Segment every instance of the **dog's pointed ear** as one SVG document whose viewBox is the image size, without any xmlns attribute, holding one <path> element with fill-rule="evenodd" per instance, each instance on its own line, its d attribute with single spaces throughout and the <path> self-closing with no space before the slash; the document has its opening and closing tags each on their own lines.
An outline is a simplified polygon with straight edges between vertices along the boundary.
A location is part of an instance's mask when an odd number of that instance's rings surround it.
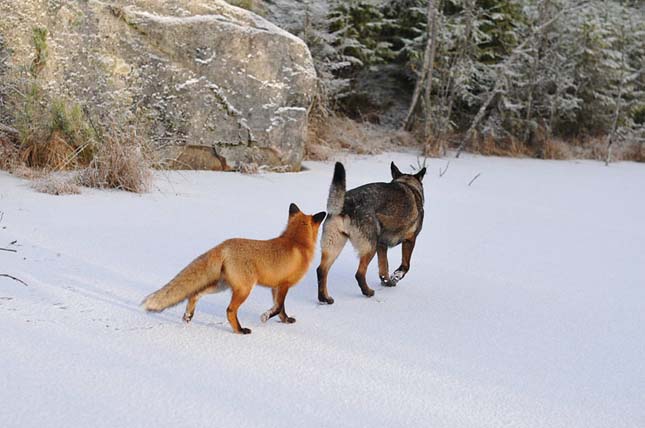
<svg viewBox="0 0 645 428">
<path fill-rule="evenodd" d="M 326 212 L 322 211 L 323 212 L 316 213 L 316 214 L 311 217 L 313 217 L 313 221 L 318 224 L 322 222 L 325 218 L 326 216 Z"/>
<path fill-rule="evenodd" d="M 301 211 L 295 203 L 291 203 L 289 207 L 289 215 L 290 217 L 299 212 Z"/>
<path fill-rule="evenodd" d="M 399 178 L 402 174 L 403 175 L 394 163 L 392 160 L 391 165 L 391 170 L 392 178 L 395 179 Z"/>
<path fill-rule="evenodd" d="M 426 172 L 426 167 L 423 167 L 419 172 L 414 175 L 419 181 L 422 181 Z"/>
</svg>

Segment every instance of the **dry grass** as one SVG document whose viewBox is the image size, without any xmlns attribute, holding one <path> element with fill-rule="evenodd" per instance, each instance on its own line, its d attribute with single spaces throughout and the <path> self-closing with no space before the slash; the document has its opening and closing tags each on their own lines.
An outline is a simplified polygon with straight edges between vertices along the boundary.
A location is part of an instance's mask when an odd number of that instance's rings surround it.
<svg viewBox="0 0 645 428">
<path fill-rule="evenodd" d="M 24 144 L 20 151 L 20 159 L 27 165 L 34 168 L 44 168 L 54 170 L 60 170 L 67 169 L 77 166 L 76 160 L 77 156 L 76 149 L 69 144 L 61 135 L 58 131 L 54 131 L 47 140 L 43 143 Z"/>
<path fill-rule="evenodd" d="M 472 145 L 471 146 L 471 151 L 477 153 L 489 156 L 522 157 L 531 156 L 531 151 L 517 139 L 511 136 L 496 139 L 493 135 L 488 134 L 482 137 L 475 137 Z"/>
<path fill-rule="evenodd" d="M 376 154 L 390 150 L 394 151 L 401 148 L 418 146 L 417 140 L 408 132 L 390 129 L 377 125 L 365 122 L 357 122 L 348 118 L 329 115 L 325 117 L 313 117 L 309 124 L 307 141 L 305 147 L 305 160 L 328 160 L 332 158 L 339 152 L 362 154 Z"/>
<path fill-rule="evenodd" d="M 541 152 L 541 158 L 545 159 L 560 160 L 569 159 L 571 156 L 570 151 L 567 145 L 563 140 L 550 139 L 543 142 Z"/>
<path fill-rule="evenodd" d="M 130 127 L 123 131 L 119 131 L 114 126 L 108 133 L 103 135 L 102 142 L 98 145 L 95 153 L 88 167 L 80 171 L 79 178 L 79 183 L 84 186 L 98 188 L 113 188 L 138 193 L 149 191 L 152 180 L 151 160 L 143 140 L 138 134 L 135 127 Z"/>
<path fill-rule="evenodd" d="M 442 157 L 447 155 L 448 149 L 452 146 L 457 146 L 460 138 L 460 136 L 456 134 L 446 134 L 439 136 L 434 136 L 426 140 L 423 150 L 423 155 L 427 157 Z"/>
<path fill-rule="evenodd" d="M 18 150 L 16 146 L 9 137 L 4 137 L 0 133 L 0 169 L 10 171 L 14 169 L 19 163 L 19 154 Z"/>
<path fill-rule="evenodd" d="M 287 172 L 293 170 L 287 165 L 273 166 L 257 164 L 259 163 L 253 161 L 251 162 L 239 162 L 234 170 L 243 174 L 251 175 L 269 172 L 277 172 L 282 173 Z"/>
<path fill-rule="evenodd" d="M 54 195 L 80 194 L 80 188 L 77 183 L 78 178 L 76 174 L 71 174 L 51 173 L 32 182 L 31 187 L 39 192 Z"/>
<path fill-rule="evenodd" d="M 16 177 L 28 180 L 35 180 L 40 179 L 46 176 L 48 172 L 42 169 L 40 169 L 29 167 L 23 164 L 18 164 L 8 171 Z"/>
</svg>

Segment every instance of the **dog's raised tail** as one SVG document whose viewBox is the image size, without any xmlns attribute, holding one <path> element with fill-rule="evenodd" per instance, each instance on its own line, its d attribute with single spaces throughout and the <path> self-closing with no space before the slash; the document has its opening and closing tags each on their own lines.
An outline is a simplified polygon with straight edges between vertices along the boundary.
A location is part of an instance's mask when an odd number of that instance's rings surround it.
<svg viewBox="0 0 645 428">
<path fill-rule="evenodd" d="M 346 176 L 344 167 L 342 163 L 336 161 L 332 182 L 330 187 L 327 205 L 327 209 L 328 215 L 335 215 L 340 214 L 343 208 L 346 189 Z"/>
<path fill-rule="evenodd" d="M 143 308 L 148 311 L 159 312 L 169 307 L 176 305 L 196 293 L 211 285 L 220 278 L 222 267 L 222 258 L 219 250 L 215 248 L 197 258 L 176 275 L 170 282 L 160 289 L 146 297 L 142 303 Z"/>
</svg>

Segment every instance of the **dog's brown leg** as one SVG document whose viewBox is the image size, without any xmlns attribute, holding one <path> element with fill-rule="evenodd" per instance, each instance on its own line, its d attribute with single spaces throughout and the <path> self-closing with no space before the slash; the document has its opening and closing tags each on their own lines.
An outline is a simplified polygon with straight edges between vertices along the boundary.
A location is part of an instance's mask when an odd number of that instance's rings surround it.
<svg viewBox="0 0 645 428">
<path fill-rule="evenodd" d="M 379 277 L 381 281 L 381 286 L 392 286 L 389 279 L 389 270 L 387 254 L 388 249 L 386 245 L 378 244 L 377 249 L 378 262 L 379 270 Z"/>
<path fill-rule="evenodd" d="M 403 279 L 409 270 L 410 266 L 411 257 L 415 244 L 416 237 L 408 240 L 404 240 L 402 244 L 402 262 L 399 268 L 394 272 L 390 278 L 390 281 L 393 287 L 402 279 Z"/>
<path fill-rule="evenodd" d="M 369 287 L 366 281 L 366 272 L 369 264 L 373 258 L 376 252 L 374 248 L 367 253 L 360 256 L 360 260 L 358 269 L 355 275 L 355 277 L 362 292 L 365 296 L 370 297 L 374 295 L 374 290 Z"/>
<path fill-rule="evenodd" d="M 330 268 L 335 261 L 345 245 L 348 238 L 341 230 L 343 219 L 339 216 L 328 217 L 323 226 L 323 232 L 321 238 L 321 242 L 322 252 L 320 265 L 317 269 L 318 291 L 318 300 L 323 303 L 334 304 L 334 299 L 329 296 L 327 289 L 327 279 Z"/>
</svg>

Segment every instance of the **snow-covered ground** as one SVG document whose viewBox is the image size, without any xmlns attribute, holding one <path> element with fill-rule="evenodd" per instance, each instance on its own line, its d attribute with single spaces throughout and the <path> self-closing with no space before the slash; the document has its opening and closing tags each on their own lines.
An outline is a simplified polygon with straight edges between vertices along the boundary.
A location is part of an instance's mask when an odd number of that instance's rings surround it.
<svg viewBox="0 0 645 428">
<path fill-rule="evenodd" d="M 287 297 L 287 312 L 298 319 L 296 324 L 260 323 L 260 314 L 271 306 L 270 291 L 258 286 L 238 313 L 242 324 L 254 331 L 247 336 L 233 334 L 225 316 L 229 293 L 207 296 L 200 301 L 192 325 L 182 324 L 183 304 L 160 314 L 145 313 L 138 307 L 143 297 L 161 286 L 197 255 L 228 237 L 271 238 L 282 232 L 292 200 L 309 214 L 324 209 L 333 163 L 308 162 L 305 173 L 247 176 L 231 173 L 193 172 L 158 173 L 154 192 L 142 195 L 85 189 L 81 195 L 51 196 L 34 192 L 27 182 L 0 172 L 0 246 L 18 252 L 0 251 L 0 271 L 23 279 L 28 285 L 0 276 L 0 424 L 4 427 L 109 427 L 126 426 L 195 427 L 344 426 L 367 427 L 644 427 L 645 419 L 645 166 L 640 164 L 528 160 L 470 157 L 453 161 L 442 178 L 438 173 L 447 160 L 430 160 L 426 180 L 426 221 L 413 255 L 411 273 L 394 289 L 379 287 L 374 260 L 368 278 L 377 295 L 365 299 L 354 282 L 357 260 L 349 245 L 331 270 L 329 285 L 335 305 L 319 305 L 316 298 L 315 261 L 306 277 Z M 389 179 L 389 160 L 394 159 L 404 171 L 417 159 L 410 154 L 385 154 L 373 158 L 345 158 L 349 187 Z M 400 248 L 390 249 L 390 267 L 399 266 Z"/>
</svg>

